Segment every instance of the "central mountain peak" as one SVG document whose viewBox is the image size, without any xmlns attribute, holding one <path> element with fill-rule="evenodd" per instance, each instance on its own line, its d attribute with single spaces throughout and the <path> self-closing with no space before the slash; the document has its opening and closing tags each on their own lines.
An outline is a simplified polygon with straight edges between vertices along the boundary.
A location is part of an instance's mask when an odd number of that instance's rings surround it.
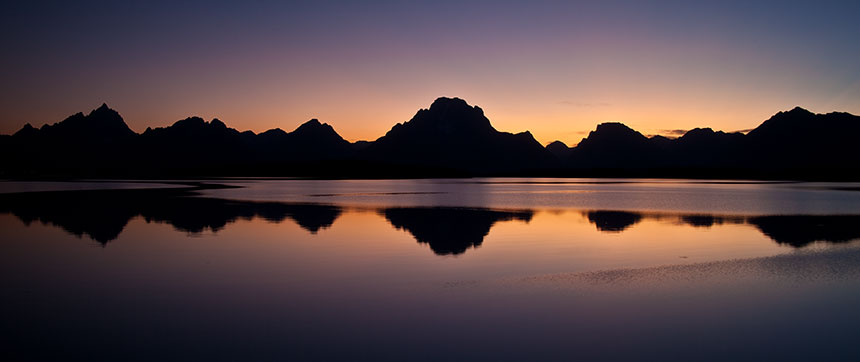
<svg viewBox="0 0 860 362">
<path fill-rule="evenodd" d="M 388 132 L 370 145 L 363 153 L 370 159 L 393 164 L 409 164 L 459 170 L 468 170 L 482 172 L 504 170 L 520 170 L 540 164 L 553 157 L 527 132 L 516 134 L 496 131 L 480 107 L 470 105 L 462 99 L 441 97 L 435 100 L 429 109 L 420 109 L 411 120 L 396 125 Z"/>
<path fill-rule="evenodd" d="M 314 118 L 304 123 L 294 130 L 290 135 L 294 138 L 314 139 L 317 143 L 322 142 L 330 144 L 342 144 L 347 143 L 334 129 L 333 127 L 326 123 L 321 123 L 318 119 Z"/>
<path fill-rule="evenodd" d="M 598 125 L 596 129 L 590 132 L 588 136 L 579 143 L 579 146 L 590 147 L 612 145 L 622 145 L 639 144 L 647 142 L 647 137 L 623 124 L 616 122 L 606 122 Z"/>
<path fill-rule="evenodd" d="M 459 98 L 440 97 L 433 102 L 429 109 L 420 109 L 411 120 L 395 127 L 389 133 L 406 129 L 412 132 L 419 132 L 429 136 L 443 136 L 470 135 L 495 132 L 489 121 L 485 116 L 482 109 L 476 106 L 471 106 L 465 101 Z"/>
<path fill-rule="evenodd" d="M 455 97 L 451 98 L 447 97 L 439 97 L 431 104 L 430 109 L 436 109 L 452 107 L 468 108 L 472 108 L 466 101 L 460 98 Z M 475 106 L 474 108 L 480 109 L 479 107 Z"/>
</svg>

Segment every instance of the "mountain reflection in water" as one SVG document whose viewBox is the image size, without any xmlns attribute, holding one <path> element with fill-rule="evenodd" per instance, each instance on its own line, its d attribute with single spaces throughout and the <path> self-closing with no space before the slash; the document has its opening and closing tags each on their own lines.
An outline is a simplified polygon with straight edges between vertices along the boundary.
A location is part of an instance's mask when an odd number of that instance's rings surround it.
<svg viewBox="0 0 860 362">
<path fill-rule="evenodd" d="M 208 229 L 216 232 L 239 219 L 249 220 L 257 217 L 272 222 L 281 222 L 289 217 L 304 229 L 313 233 L 330 226 L 341 213 L 342 208 L 324 205 L 291 204 L 272 202 L 244 202 L 209 198 L 195 197 L 192 191 L 185 189 L 140 189 L 126 190 L 69 191 L 0 195 L 0 212 L 13 213 L 26 224 L 36 221 L 57 226 L 76 236 L 87 235 L 103 245 L 117 238 L 130 220 L 140 215 L 148 222 L 166 223 L 183 232 L 198 233 Z"/>
<path fill-rule="evenodd" d="M 0 213 L 11 213 L 28 225 L 35 221 L 58 227 L 78 237 L 87 236 L 104 246 L 119 236 L 131 219 L 139 216 L 148 222 L 169 224 L 179 231 L 190 233 L 198 233 L 209 230 L 216 233 L 237 220 L 252 220 L 257 218 L 276 223 L 289 219 L 312 234 L 332 226 L 346 209 L 337 205 L 275 202 L 253 202 L 201 197 L 194 193 L 199 189 L 218 186 L 198 185 L 188 189 L 158 189 L 67 191 L 0 194 Z M 669 221 L 674 224 L 705 228 L 726 224 L 749 225 L 776 242 L 798 248 L 820 241 L 832 243 L 846 242 L 860 238 L 860 215 L 771 215 L 743 216 L 626 211 L 616 210 L 588 210 L 580 213 L 601 232 L 620 233 L 645 220 Z M 438 207 L 398 207 L 371 208 L 395 228 L 409 232 L 418 243 L 427 244 L 436 255 L 456 255 L 480 246 L 492 227 L 499 222 L 512 221 L 531 222 L 536 210 L 503 210 L 480 208 Z"/>
<path fill-rule="evenodd" d="M 407 208 L 400 207 L 396 208 L 385 208 L 379 211 L 395 228 L 405 230 L 412 234 L 419 243 L 427 243 L 436 255 L 459 254 L 464 253 L 469 247 L 478 247 L 495 223 L 499 221 L 521 220 L 527 222 L 533 217 L 534 212 L 529 210 L 521 211 L 507 211 L 480 209 L 434 207 L 413 207 Z"/>
</svg>

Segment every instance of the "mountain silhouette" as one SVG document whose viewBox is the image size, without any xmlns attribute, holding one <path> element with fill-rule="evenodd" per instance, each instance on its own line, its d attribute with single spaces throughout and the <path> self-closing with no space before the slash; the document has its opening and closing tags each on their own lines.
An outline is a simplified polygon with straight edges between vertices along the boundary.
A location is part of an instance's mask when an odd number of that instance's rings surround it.
<svg viewBox="0 0 860 362">
<path fill-rule="evenodd" d="M 329 125 L 313 119 L 288 132 L 276 128 L 257 134 L 231 128 L 218 119 L 206 121 L 199 117 L 189 117 L 166 127 L 148 128 L 139 135 L 126 125 L 119 113 L 104 104 L 87 114 L 77 113 L 59 122 L 37 128 L 27 124 L 12 135 L 0 136 L 0 177 L 126 177 L 130 178 L 236 176 L 379 177 L 492 176 L 659 177 L 852 180 L 860 179 L 860 165 L 857 161 L 855 146 L 860 129 L 860 117 L 845 113 L 815 114 L 799 107 L 776 114 L 748 133 L 715 131 L 709 128 L 695 128 L 676 138 L 644 135 L 619 122 L 601 123 L 573 148 L 557 140 L 542 147 L 528 131 L 515 134 L 496 131 L 480 107 L 470 105 L 462 99 L 441 97 L 435 100 L 428 109 L 421 109 L 409 121 L 396 124 L 383 136 L 373 141 L 347 142 Z"/>
<path fill-rule="evenodd" d="M 714 131 L 709 128 L 695 128 L 674 139 L 659 136 L 647 137 L 620 123 L 605 123 L 600 125 L 571 150 L 563 165 L 563 175 L 589 176 L 674 177 L 741 178 L 768 179 L 822 179 L 837 180 L 860 179 L 860 163 L 856 162 L 855 151 L 852 146 L 860 132 L 860 117 L 845 113 L 815 114 L 797 106 L 790 111 L 778 113 L 748 133 Z"/>
<path fill-rule="evenodd" d="M 312 119 L 291 132 L 274 129 L 258 134 L 251 131 L 240 132 L 216 118 L 208 122 L 199 117 L 189 117 L 166 127 L 148 128 L 140 135 L 129 129 L 118 113 L 104 104 L 87 115 L 77 113 L 60 122 L 36 128 L 28 124 L 13 135 L 0 137 L 0 174 L 19 176 L 77 176 L 81 177 L 116 176 L 142 177 L 181 176 L 218 176 L 253 173 L 270 174 L 287 174 L 309 164 L 354 158 L 353 146 L 337 134 L 331 126 Z"/>
<path fill-rule="evenodd" d="M 75 114 L 61 121 L 51 125 L 46 124 L 37 130 L 28 124 L 14 136 L 40 136 L 60 140 L 69 137 L 74 137 L 80 141 L 109 143 L 129 138 L 135 135 L 117 112 L 109 108 L 105 103 L 93 110 L 86 116 L 82 113 Z"/>
<path fill-rule="evenodd" d="M 640 133 L 620 123 L 601 123 L 569 153 L 568 163 L 576 167 L 589 168 L 611 168 L 628 167 L 635 168 L 652 166 L 651 162 L 659 148 L 656 144 Z"/>
<path fill-rule="evenodd" d="M 563 160 L 567 159 L 570 153 L 571 149 L 564 143 L 560 141 L 554 141 L 549 143 L 545 148 L 559 160 Z"/>
<path fill-rule="evenodd" d="M 744 135 L 740 133 L 727 133 L 720 131 L 714 131 L 710 128 L 696 128 L 687 132 L 668 146 L 671 150 L 674 158 L 671 162 L 684 167 L 728 167 L 739 164 L 745 157 L 743 150 Z"/>
<path fill-rule="evenodd" d="M 0 148 L 5 156 L 0 156 L 2 163 L 2 172 L 16 171 L 24 175 L 41 175 L 74 172 L 78 170 L 95 175 L 105 173 L 110 174 L 118 172 L 123 168 L 132 142 L 137 135 L 127 125 L 117 112 L 104 104 L 87 114 L 77 113 L 59 122 L 37 128 L 27 124 L 20 130 L 7 139 Z"/>
<path fill-rule="evenodd" d="M 379 212 L 396 228 L 405 230 L 412 234 L 418 242 L 428 244 L 433 252 L 438 255 L 455 255 L 464 253 L 468 248 L 476 248 L 482 244 L 484 238 L 496 222 L 513 220 L 530 221 L 533 215 L 533 211 L 505 211 L 482 209 L 434 207 L 417 207 L 403 208 L 385 208 Z"/>
<path fill-rule="evenodd" d="M 171 126 L 152 129 L 148 128 L 136 139 L 137 150 L 146 150 L 146 154 L 139 154 L 135 155 L 142 168 L 148 170 L 167 170 L 171 172 L 177 172 L 183 169 L 211 169 L 216 166 L 223 167 L 236 167 L 240 166 L 248 154 L 243 141 L 244 137 L 253 137 L 253 133 L 243 134 L 236 130 L 228 127 L 218 119 L 207 122 L 199 117 L 190 117 L 176 122 Z"/>
<path fill-rule="evenodd" d="M 746 136 L 748 143 L 747 148 L 750 159 L 755 164 L 767 164 L 776 169 L 801 169 L 810 170 L 833 169 L 849 171 L 858 166 L 856 146 L 860 132 L 860 117 L 845 113 L 815 114 L 799 107 L 789 111 L 777 113 L 758 127 L 750 131 Z"/>
<path fill-rule="evenodd" d="M 279 161 L 302 162 L 344 159 L 352 157 L 352 145 L 344 139 L 329 125 L 325 123 L 321 123 L 316 119 L 312 119 L 290 132 L 285 132 L 279 129 L 270 130 L 260 134 L 255 140 L 256 144 L 251 146 L 257 159 Z"/>
<path fill-rule="evenodd" d="M 420 109 L 411 120 L 395 126 L 383 136 L 376 140 L 363 151 L 363 156 L 370 160 L 395 165 L 414 165 L 435 169 L 451 169 L 467 174 L 496 174 L 515 173 L 551 166 L 552 155 L 541 146 L 528 131 L 515 134 L 497 131 L 491 124 L 481 108 L 470 106 L 462 99 L 441 97 L 435 100 L 429 109 Z"/>
</svg>

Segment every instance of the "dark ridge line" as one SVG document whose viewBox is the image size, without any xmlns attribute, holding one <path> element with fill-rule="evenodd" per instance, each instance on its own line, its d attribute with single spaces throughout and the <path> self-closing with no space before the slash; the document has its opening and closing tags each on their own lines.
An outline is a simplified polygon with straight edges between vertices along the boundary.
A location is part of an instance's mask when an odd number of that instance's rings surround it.
<svg viewBox="0 0 860 362">
<path fill-rule="evenodd" d="M 198 117 L 189 117 L 166 127 L 150 128 L 139 134 L 129 129 L 120 115 L 105 104 L 86 115 L 78 113 L 60 122 L 38 128 L 27 125 L 13 135 L 0 137 L 0 178 L 31 179 L 96 178 L 149 179 L 205 178 L 223 176 L 299 176 L 325 179 L 456 178 L 483 176 L 519 177 L 652 178 L 772 180 L 860 180 L 860 167 L 855 146 L 860 129 L 860 117 L 845 113 L 815 114 L 799 107 L 776 114 L 746 134 L 714 131 L 709 128 L 695 128 L 674 139 L 659 136 L 647 137 L 621 123 L 601 123 L 573 148 L 556 141 L 543 147 L 528 131 L 515 134 L 496 130 L 480 107 L 468 105 L 463 99 L 442 97 L 435 100 L 428 109 L 421 109 L 408 121 L 394 125 L 386 134 L 373 141 L 347 142 L 329 125 L 313 119 L 288 132 L 276 129 L 260 133 L 232 129 L 218 119 L 207 122 Z"/>
</svg>

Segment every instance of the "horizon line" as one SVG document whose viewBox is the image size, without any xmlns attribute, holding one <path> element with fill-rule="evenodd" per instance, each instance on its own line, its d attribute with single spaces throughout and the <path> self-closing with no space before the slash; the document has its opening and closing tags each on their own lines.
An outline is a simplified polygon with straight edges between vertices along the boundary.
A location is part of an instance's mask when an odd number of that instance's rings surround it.
<svg viewBox="0 0 860 362">
<path fill-rule="evenodd" d="M 411 120 L 415 115 L 404 121 L 396 121 L 381 135 L 373 139 L 362 139 L 347 137 L 339 132 L 334 124 L 323 121 L 318 117 L 313 117 L 296 125 L 290 130 L 280 127 L 275 127 L 262 130 L 247 129 L 243 130 L 233 127 L 218 116 L 211 117 L 208 121 L 205 117 L 197 115 L 190 115 L 161 126 L 148 126 L 142 131 L 137 131 L 130 126 L 119 110 L 110 107 L 107 102 L 102 101 L 100 106 L 93 108 L 87 113 L 79 111 L 66 116 L 61 120 L 52 123 L 44 122 L 38 127 L 29 122 L 25 122 L 22 126 L 8 134 L 0 134 L 0 136 L 11 136 L 29 125 L 37 130 L 47 125 L 55 125 L 77 114 L 87 115 L 103 107 L 114 111 L 119 114 L 123 121 L 130 130 L 139 135 L 143 134 L 148 129 L 153 129 L 170 127 L 183 120 L 194 118 L 199 118 L 208 124 L 215 120 L 222 122 L 226 127 L 231 128 L 241 133 L 250 131 L 255 134 L 259 134 L 273 130 L 279 130 L 289 133 L 294 131 L 303 125 L 316 120 L 321 124 L 331 126 L 340 137 L 351 143 L 376 141 L 396 125 L 405 123 Z M 555 142 L 561 142 L 570 147 L 574 147 L 599 125 L 610 123 L 619 123 L 624 125 L 648 138 L 660 136 L 672 139 L 678 138 L 690 131 L 696 129 L 710 129 L 716 132 L 747 134 L 768 119 L 760 120 L 755 127 L 729 131 L 722 129 L 715 129 L 709 126 L 684 129 L 657 129 L 661 132 L 645 132 L 637 130 L 623 121 L 597 121 L 590 130 L 565 132 L 563 133 L 568 134 L 584 135 L 578 141 L 569 143 L 558 139 L 543 142 L 537 141 L 544 147 Z M 845 113 L 852 114 L 848 112 L 834 110 L 826 113 L 818 113 L 801 106 L 795 106 L 787 110 L 780 110 L 770 116 L 772 117 L 780 113 L 788 112 L 797 109 L 803 110 L 815 114 Z M 517 131 L 499 130 L 492 124 L 492 120 L 485 115 L 493 128 L 500 132 L 514 133 L 529 132 L 537 140 L 533 133 L 527 129 Z M 464 98 L 442 96 L 435 99 L 457 99 L 461 100 L 471 107 L 477 107 L 483 111 L 483 108 L 478 105 L 469 103 Z M 415 111 L 416 115 L 418 111 L 430 109 L 422 107 Z"/>
</svg>

